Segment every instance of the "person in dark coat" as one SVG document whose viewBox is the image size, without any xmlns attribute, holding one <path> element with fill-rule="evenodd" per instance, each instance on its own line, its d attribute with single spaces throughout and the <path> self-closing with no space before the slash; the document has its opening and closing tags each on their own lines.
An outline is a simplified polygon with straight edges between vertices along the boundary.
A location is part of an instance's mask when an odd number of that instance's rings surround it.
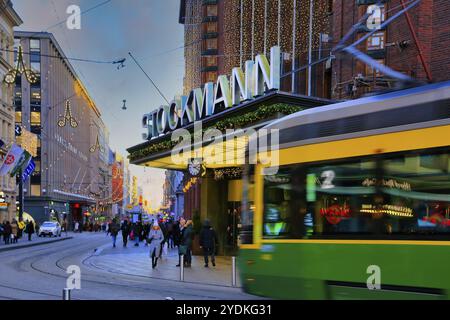
<svg viewBox="0 0 450 320">
<path fill-rule="evenodd" d="M 110 226 L 110 232 L 112 237 L 113 243 L 113 248 L 117 247 L 116 246 L 116 242 L 118 233 L 120 229 L 120 225 L 118 224 L 116 219 L 113 219 Z"/>
<path fill-rule="evenodd" d="M 138 221 L 138 222 L 134 224 L 133 229 L 133 233 L 135 244 L 134 246 L 139 246 L 139 244 L 142 232 L 142 226 L 140 221 Z"/>
<path fill-rule="evenodd" d="M 199 241 L 200 247 L 203 249 L 205 265 L 204 265 L 207 269 L 209 261 L 208 262 L 208 257 L 211 256 L 211 261 L 213 266 L 216 266 L 215 261 L 215 253 L 218 242 L 217 234 L 211 225 L 209 220 L 205 220 L 203 227 L 200 233 L 200 237 Z"/>
<path fill-rule="evenodd" d="M 191 267 L 192 258 L 192 254 L 193 232 L 193 224 L 192 220 L 188 220 L 185 225 L 182 232 L 182 237 L 181 241 L 180 246 L 184 246 L 186 249 L 185 259 L 184 261 L 185 267 Z"/>
<path fill-rule="evenodd" d="M 179 221 L 176 221 L 173 225 L 172 234 L 174 245 L 174 246 L 178 247 L 180 243 L 180 238 L 181 234 L 180 225 Z"/>
<path fill-rule="evenodd" d="M 163 234 L 163 240 L 160 244 L 159 257 L 161 258 L 162 256 L 163 248 L 168 239 L 168 233 L 166 225 L 163 221 L 160 221 L 159 224 L 161 230 Z"/>
<path fill-rule="evenodd" d="M 129 235 L 131 231 L 131 229 L 130 225 L 127 220 L 124 220 L 122 225 L 121 228 L 123 243 L 123 247 L 126 247 L 127 245 Z"/>
<path fill-rule="evenodd" d="M 35 231 L 34 225 L 33 222 L 29 221 L 28 221 L 25 228 L 25 233 L 29 234 L 28 235 L 28 241 L 32 241 L 32 236 Z"/>
<path fill-rule="evenodd" d="M 150 232 L 152 227 L 149 222 L 145 222 L 143 226 L 143 238 L 145 242 L 145 246 L 148 246 L 148 244 L 146 240 L 148 239 Z"/>
<path fill-rule="evenodd" d="M 169 220 L 166 224 L 167 233 L 168 249 L 173 249 L 174 247 L 173 227 L 173 221 L 171 220 Z"/>
<path fill-rule="evenodd" d="M 5 225 L 4 223 L 4 227 L 3 236 L 5 244 L 10 244 L 11 235 L 12 233 L 12 229 L 9 221 L 6 221 Z"/>
</svg>

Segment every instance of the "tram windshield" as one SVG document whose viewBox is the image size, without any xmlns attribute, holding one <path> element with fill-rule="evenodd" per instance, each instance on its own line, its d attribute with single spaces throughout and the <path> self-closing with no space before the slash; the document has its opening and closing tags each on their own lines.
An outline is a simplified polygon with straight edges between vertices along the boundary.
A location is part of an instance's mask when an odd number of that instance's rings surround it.
<svg viewBox="0 0 450 320">
<path fill-rule="evenodd" d="M 267 239 L 287 238 L 302 239 L 314 238 L 403 239 L 450 239 L 450 151 L 442 150 L 416 152 L 400 155 L 384 155 L 377 159 L 369 157 L 342 161 L 336 160 L 311 164 L 298 164 L 281 167 L 276 175 L 264 176 L 263 237 Z"/>
</svg>

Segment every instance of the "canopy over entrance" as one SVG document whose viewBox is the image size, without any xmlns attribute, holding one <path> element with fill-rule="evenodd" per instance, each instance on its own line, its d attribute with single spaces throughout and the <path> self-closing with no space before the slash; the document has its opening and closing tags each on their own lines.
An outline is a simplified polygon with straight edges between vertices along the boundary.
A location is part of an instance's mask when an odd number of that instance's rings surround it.
<svg viewBox="0 0 450 320">
<path fill-rule="evenodd" d="M 163 169 L 176 170 L 185 170 L 200 166 L 204 169 L 214 169 L 243 166 L 246 162 L 245 151 L 249 136 L 252 132 L 256 132 L 263 127 L 275 120 L 287 115 L 306 109 L 334 103 L 334 101 L 274 91 L 255 99 L 238 105 L 202 120 L 200 128 L 193 123 L 184 127 L 191 135 L 186 138 L 171 139 L 176 137 L 170 132 L 153 139 L 132 147 L 128 149 L 131 164 Z M 195 163 L 194 159 L 201 160 Z"/>
</svg>

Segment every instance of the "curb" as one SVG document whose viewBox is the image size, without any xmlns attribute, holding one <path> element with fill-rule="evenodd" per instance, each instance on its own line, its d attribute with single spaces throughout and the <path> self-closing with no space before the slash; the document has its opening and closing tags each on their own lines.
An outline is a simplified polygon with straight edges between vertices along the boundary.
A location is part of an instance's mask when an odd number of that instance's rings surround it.
<svg viewBox="0 0 450 320">
<path fill-rule="evenodd" d="M 23 248 L 27 248 L 36 246 L 48 244 L 73 239 L 73 236 L 72 236 L 64 238 L 51 240 L 49 241 L 33 243 L 28 244 L 19 246 L 15 246 L 9 245 L 8 247 L 0 248 L 0 252 L 10 251 L 14 250 L 18 250 Z"/>
</svg>

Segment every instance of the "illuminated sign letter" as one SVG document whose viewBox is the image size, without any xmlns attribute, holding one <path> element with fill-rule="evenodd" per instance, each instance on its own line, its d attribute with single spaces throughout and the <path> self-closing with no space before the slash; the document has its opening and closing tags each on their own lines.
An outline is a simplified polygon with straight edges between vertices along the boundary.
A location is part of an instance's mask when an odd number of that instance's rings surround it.
<svg viewBox="0 0 450 320">
<path fill-rule="evenodd" d="M 183 108 L 181 120 L 183 126 L 193 122 L 195 119 L 194 101 L 195 97 L 195 92 L 194 90 L 190 92 L 189 96 L 184 98 L 182 96 L 182 100 L 185 100 L 183 104 Z"/>
<path fill-rule="evenodd" d="M 247 61 L 245 64 L 245 75 L 240 67 L 236 67 L 238 68 L 233 68 L 232 73 L 231 83 L 232 93 L 232 101 L 233 105 L 237 105 L 241 103 L 242 100 L 248 100 L 252 99 L 253 95 L 253 85 L 252 81 L 253 79 L 254 61 Z"/>
<path fill-rule="evenodd" d="M 178 113 L 180 109 L 179 104 L 180 106 L 181 100 L 179 99 L 174 99 L 171 103 L 168 109 L 168 125 L 170 129 L 172 131 L 177 129 L 180 125 L 180 118 L 178 114 Z"/>
<path fill-rule="evenodd" d="M 231 96 L 231 92 L 229 82 L 227 76 L 223 75 L 222 75 L 218 77 L 217 83 L 215 91 L 215 96 L 213 108 L 213 114 L 215 114 L 224 110 L 232 106 Z"/>
<path fill-rule="evenodd" d="M 201 89 L 195 89 L 193 90 L 192 90 L 188 98 L 189 108 L 189 110 L 192 110 L 193 117 L 194 121 L 196 121 L 202 119 L 203 115 L 202 104 L 203 106 L 203 97 Z"/>
<path fill-rule="evenodd" d="M 266 90 L 265 85 L 267 86 L 267 91 L 274 90 L 278 90 L 280 87 L 280 76 L 281 58 L 280 47 L 271 47 L 271 63 L 270 65 L 265 55 L 260 55 L 256 56 L 255 66 L 254 81 L 254 95 L 259 96 L 264 94 Z"/>
<path fill-rule="evenodd" d="M 166 111 L 168 107 L 166 106 L 162 106 L 158 109 L 157 114 L 157 118 L 156 125 L 158 134 L 162 134 L 168 131 L 167 120 L 167 111 Z"/>
<path fill-rule="evenodd" d="M 212 113 L 213 106 L 214 100 L 214 83 L 210 82 L 204 85 L 203 95 L 201 100 L 201 104 L 197 104 L 195 109 L 196 111 L 196 120 L 199 120 L 211 115 Z M 197 103 L 200 99 L 196 99 Z"/>
</svg>

